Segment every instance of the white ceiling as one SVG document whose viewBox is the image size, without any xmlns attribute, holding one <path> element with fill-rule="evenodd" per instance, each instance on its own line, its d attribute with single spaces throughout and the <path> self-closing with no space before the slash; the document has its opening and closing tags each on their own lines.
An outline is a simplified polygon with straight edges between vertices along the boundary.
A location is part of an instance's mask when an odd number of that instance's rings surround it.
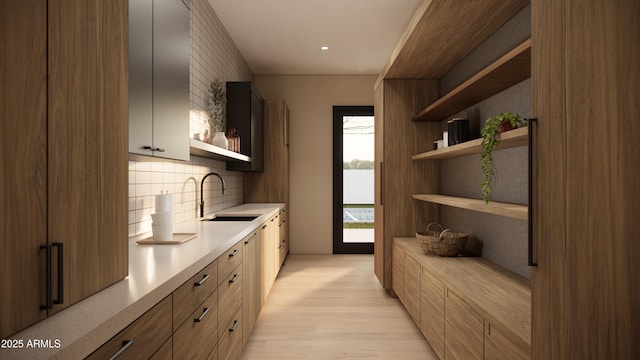
<svg viewBox="0 0 640 360">
<path fill-rule="evenodd" d="M 255 74 L 379 74 L 389 58 L 421 0 L 208 0 L 242 54 Z M 322 45 L 330 46 L 328 51 L 319 50 Z"/>
</svg>

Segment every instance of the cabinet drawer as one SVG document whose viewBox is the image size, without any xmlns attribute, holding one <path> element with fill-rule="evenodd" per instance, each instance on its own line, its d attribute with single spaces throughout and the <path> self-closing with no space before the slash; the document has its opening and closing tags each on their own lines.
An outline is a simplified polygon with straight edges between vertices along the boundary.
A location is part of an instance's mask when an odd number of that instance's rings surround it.
<svg viewBox="0 0 640 360">
<path fill-rule="evenodd" d="M 218 305 L 217 296 L 217 292 L 214 291 L 206 300 L 191 313 L 189 319 L 182 324 L 173 335 L 173 359 L 206 359 L 214 349 L 216 345 L 217 333 L 217 313 L 216 309 Z"/>
<path fill-rule="evenodd" d="M 241 310 L 236 311 L 232 318 L 227 322 L 226 322 L 218 342 L 218 360 L 239 360 L 242 352 L 242 311 Z"/>
<path fill-rule="evenodd" d="M 420 321 L 421 287 L 421 276 L 422 268 L 418 262 L 410 256 L 405 257 L 404 293 L 405 307 L 415 322 L 419 327 Z"/>
<path fill-rule="evenodd" d="M 217 261 L 214 261 L 185 283 L 173 293 L 173 329 L 177 329 L 204 300 L 215 291 L 217 284 Z"/>
<path fill-rule="evenodd" d="M 218 266 L 218 285 L 220 285 L 223 281 L 227 279 L 228 276 L 242 261 L 243 243 L 244 242 L 240 241 L 230 249 L 226 253 L 217 258 Z"/>
<path fill-rule="evenodd" d="M 242 266 L 238 266 L 222 283 L 218 288 L 218 320 L 219 322 L 218 333 L 220 337 L 224 330 L 232 319 L 237 309 L 242 307 L 242 293 L 243 277 Z"/>
<path fill-rule="evenodd" d="M 423 267 L 421 281 L 421 320 L 420 327 L 421 331 L 430 344 L 434 351 L 440 359 L 444 359 L 444 335 L 445 323 L 444 312 L 445 290 L 443 285 L 427 271 Z"/>
<path fill-rule="evenodd" d="M 484 342 L 485 346 L 484 351 L 484 360 L 526 360 L 531 358 L 530 351 L 530 346 L 524 342 L 510 339 L 505 336 L 503 331 L 492 325 L 487 321 L 485 321 L 484 328 Z"/>
<path fill-rule="evenodd" d="M 479 360 L 483 358 L 483 335 L 484 319 L 478 315 L 478 314 L 450 289 L 447 288 L 445 302 L 445 359 L 477 359 Z"/>
<path fill-rule="evenodd" d="M 98 359 L 107 359 L 120 352 L 119 359 L 149 359 L 165 342 L 171 335 L 171 323 L 172 301 L 171 296 L 168 296 L 98 349 L 87 358 L 91 360 Z"/>
<path fill-rule="evenodd" d="M 405 257 L 405 250 L 399 246 L 394 244 L 393 246 L 392 263 L 392 286 L 393 290 L 402 303 L 406 302 L 405 301 L 404 290 L 404 279 Z"/>
<path fill-rule="evenodd" d="M 172 349 L 172 344 L 173 342 L 171 336 L 161 347 L 150 359 L 151 360 L 171 360 L 173 359 L 172 354 L 173 350 Z"/>
</svg>

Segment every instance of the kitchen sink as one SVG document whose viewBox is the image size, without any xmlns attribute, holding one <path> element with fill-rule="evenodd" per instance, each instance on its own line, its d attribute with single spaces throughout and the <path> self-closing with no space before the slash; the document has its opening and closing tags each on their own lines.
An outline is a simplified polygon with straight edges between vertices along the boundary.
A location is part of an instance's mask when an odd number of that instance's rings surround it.
<svg viewBox="0 0 640 360">
<path fill-rule="evenodd" d="M 255 215 L 235 214 L 220 214 L 208 219 L 204 219 L 201 221 L 252 221 L 261 215 Z"/>
</svg>

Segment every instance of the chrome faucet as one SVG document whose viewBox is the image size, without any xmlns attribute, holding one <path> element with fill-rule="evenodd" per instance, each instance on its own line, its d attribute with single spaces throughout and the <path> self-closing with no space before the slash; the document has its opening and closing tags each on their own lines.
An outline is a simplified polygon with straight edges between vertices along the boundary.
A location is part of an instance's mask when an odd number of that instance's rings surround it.
<svg viewBox="0 0 640 360">
<path fill-rule="evenodd" d="M 222 194 L 224 194 L 225 190 L 225 184 L 224 180 L 218 173 L 212 172 L 207 174 L 202 178 L 201 183 L 201 187 L 200 191 L 201 195 L 200 210 L 200 217 L 204 217 L 204 206 L 205 202 L 204 201 L 204 197 L 203 186 L 205 179 L 211 175 L 215 175 L 216 176 L 221 180 L 222 184 Z"/>
</svg>

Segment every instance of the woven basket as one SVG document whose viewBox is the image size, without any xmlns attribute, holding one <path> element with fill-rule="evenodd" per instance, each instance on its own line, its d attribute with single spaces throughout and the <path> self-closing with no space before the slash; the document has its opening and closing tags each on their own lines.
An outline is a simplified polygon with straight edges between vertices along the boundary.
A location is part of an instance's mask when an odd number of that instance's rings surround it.
<svg viewBox="0 0 640 360">
<path fill-rule="evenodd" d="M 434 223 L 430 223 L 427 227 L 425 232 L 417 232 L 416 235 L 417 240 L 425 254 L 450 257 L 451 256 L 457 256 L 463 249 L 466 243 L 469 234 L 454 232 L 449 229 L 443 229 L 441 225 Z M 438 230 L 431 230 L 437 225 Z"/>
</svg>

